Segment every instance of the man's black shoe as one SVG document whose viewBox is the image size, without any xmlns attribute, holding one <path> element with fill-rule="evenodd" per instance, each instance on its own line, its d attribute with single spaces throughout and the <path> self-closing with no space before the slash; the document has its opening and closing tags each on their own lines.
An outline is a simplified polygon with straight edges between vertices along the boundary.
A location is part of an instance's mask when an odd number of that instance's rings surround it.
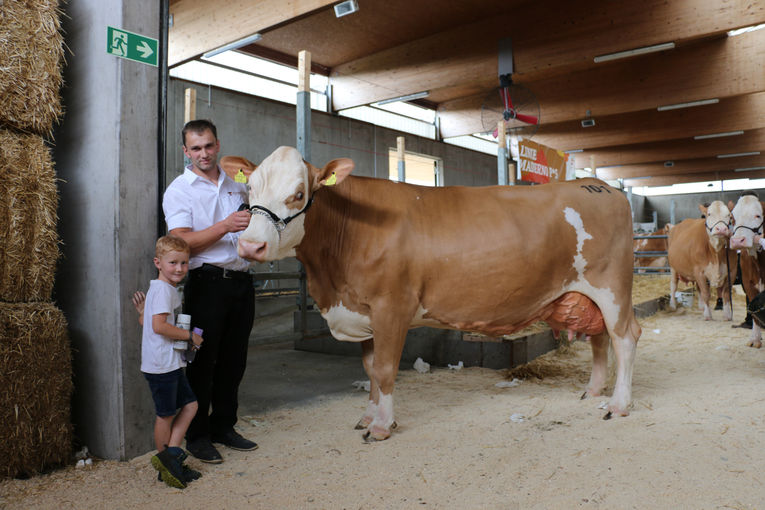
<svg viewBox="0 0 765 510">
<path fill-rule="evenodd" d="M 223 462 L 223 458 L 208 438 L 204 437 L 189 441 L 187 439 L 186 448 L 191 455 L 200 460 L 207 463 L 218 464 Z"/>
<path fill-rule="evenodd" d="M 212 435 L 212 441 L 216 443 L 222 444 L 232 449 L 242 451 L 249 451 L 257 449 L 258 445 L 254 442 L 243 437 L 231 428 L 230 430 L 222 433 Z"/>
<path fill-rule="evenodd" d="M 752 322 L 750 321 L 746 321 L 746 320 L 741 323 L 741 324 L 731 326 L 734 328 L 739 328 L 752 329 Z"/>
</svg>

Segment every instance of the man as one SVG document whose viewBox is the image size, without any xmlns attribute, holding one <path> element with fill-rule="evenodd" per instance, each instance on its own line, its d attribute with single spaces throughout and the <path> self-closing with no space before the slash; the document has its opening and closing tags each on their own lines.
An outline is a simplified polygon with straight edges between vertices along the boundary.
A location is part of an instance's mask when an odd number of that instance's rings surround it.
<svg viewBox="0 0 765 510">
<path fill-rule="evenodd" d="M 195 120 L 187 123 L 182 130 L 183 151 L 192 163 L 168 186 L 163 199 L 163 208 L 169 233 L 185 240 L 191 249 L 189 278 L 184 288 L 184 312 L 192 316 L 192 326 L 202 328 L 205 341 L 204 347 L 198 351 L 194 362 L 187 366 L 187 377 L 198 400 L 199 409 L 186 434 L 186 448 L 195 457 L 207 463 L 219 463 L 223 461 L 213 442 L 238 450 L 255 450 L 257 444 L 239 435 L 233 428 L 237 420 L 238 390 L 246 365 L 249 336 L 254 321 L 254 290 L 246 261 L 237 256 L 238 234 L 247 227 L 251 216 L 248 211 L 238 211 L 239 206 L 247 201 L 246 184 L 232 181 L 218 165 L 220 146 L 215 125 L 210 120 Z"/>
</svg>

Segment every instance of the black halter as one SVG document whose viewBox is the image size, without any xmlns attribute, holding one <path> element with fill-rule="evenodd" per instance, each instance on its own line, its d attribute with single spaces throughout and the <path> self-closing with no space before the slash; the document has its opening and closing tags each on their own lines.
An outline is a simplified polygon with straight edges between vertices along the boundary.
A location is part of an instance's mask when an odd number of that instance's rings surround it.
<svg viewBox="0 0 765 510">
<path fill-rule="evenodd" d="M 733 237 L 738 229 L 741 228 L 747 229 L 758 235 L 762 235 L 762 232 L 763 224 L 765 224 L 765 218 L 758 226 L 753 228 L 745 225 L 739 225 L 734 229 L 733 234 L 731 237 Z"/>
<path fill-rule="evenodd" d="M 280 237 L 282 232 L 291 221 L 308 210 L 313 201 L 313 197 L 308 199 L 308 200 L 304 208 L 295 214 L 284 218 L 280 217 L 267 208 L 262 206 L 257 205 L 249 206 L 249 204 L 243 204 L 239 207 L 239 211 L 247 210 L 252 214 L 259 214 L 265 216 L 274 226 Z"/>
</svg>

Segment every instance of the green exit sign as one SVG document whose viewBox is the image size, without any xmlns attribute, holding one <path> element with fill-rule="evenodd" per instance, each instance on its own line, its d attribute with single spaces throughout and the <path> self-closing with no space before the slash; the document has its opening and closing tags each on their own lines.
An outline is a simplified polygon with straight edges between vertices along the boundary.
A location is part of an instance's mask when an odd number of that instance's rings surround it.
<svg viewBox="0 0 765 510">
<path fill-rule="evenodd" d="M 154 66 L 158 66 L 158 40 L 142 35 L 109 26 L 107 28 L 107 53 L 123 58 Z"/>
</svg>

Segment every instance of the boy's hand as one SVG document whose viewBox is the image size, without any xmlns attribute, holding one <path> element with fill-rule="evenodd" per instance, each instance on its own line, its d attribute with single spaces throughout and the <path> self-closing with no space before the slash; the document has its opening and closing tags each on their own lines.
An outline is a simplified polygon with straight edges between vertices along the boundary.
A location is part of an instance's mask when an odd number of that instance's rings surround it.
<svg viewBox="0 0 765 510">
<path fill-rule="evenodd" d="M 203 338 L 199 335 L 195 333 L 192 334 L 192 339 L 193 347 L 196 351 L 200 348 L 203 341 Z"/>
<path fill-rule="evenodd" d="M 139 315 L 138 320 L 139 324 L 143 327 L 143 317 L 146 295 L 141 291 L 136 291 L 132 297 L 132 301 Z"/>
<path fill-rule="evenodd" d="M 146 298 L 145 294 L 141 291 L 136 291 L 132 297 L 132 301 L 139 315 L 143 315 L 145 303 L 145 298 Z"/>
</svg>

